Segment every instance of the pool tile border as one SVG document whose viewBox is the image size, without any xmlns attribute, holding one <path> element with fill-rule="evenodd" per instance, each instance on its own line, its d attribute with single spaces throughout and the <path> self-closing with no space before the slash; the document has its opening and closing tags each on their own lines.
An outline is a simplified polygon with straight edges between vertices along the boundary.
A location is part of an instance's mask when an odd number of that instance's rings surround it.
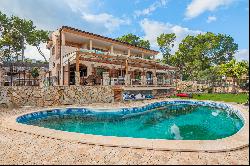
<svg viewBox="0 0 250 166">
<path fill-rule="evenodd" d="M 37 111 L 33 111 L 26 113 L 7 118 L 3 121 L 2 126 L 8 129 L 46 137 L 53 139 L 65 140 L 72 141 L 85 144 L 91 144 L 98 145 L 115 147 L 138 148 L 159 150 L 178 151 L 195 151 L 212 152 L 216 152 L 229 151 L 239 149 L 245 147 L 249 145 L 249 112 L 245 110 L 238 105 L 221 102 L 204 101 L 192 100 L 182 100 L 166 99 L 164 100 L 152 101 L 148 103 L 141 104 L 137 107 L 117 107 L 116 110 L 118 112 L 108 112 L 111 111 L 107 108 L 104 109 L 100 107 L 70 107 L 70 111 L 63 107 L 56 108 L 51 109 L 44 109 Z M 121 113 L 125 115 L 142 112 L 149 108 L 155 108 L 166 102 L 178 103 L 183 102 L 184 103 L 190 102 L 196 104 L 208 104 L 208 106 L 216 107 L 233 111 L 244 120 L 244 125 L 241 130 L 234 135 L 226 138 L 215 140 L 167 140 L 155 139 L 133 138 L 125 137 L 103 136 L 84 134 L 62 131 L 18 123 L 16 120 L 25 120 L 26 117 L 32 118 L 32 116 L 39 116 L 43 117 L 46 114 L 42 111 L 47 111 L 51 113 L 58 113 L 59 109 L 64 109 L 63 114 L 67 114 L 71 111 L 79 111 L 79 109 L 84 110 L 84 113 L 91 113 L 91 109 L 100 110 L 96 112 L 98 112 Z"/>
<path fill-rule="evenodd" d="M 44 118 L 50 116 L 63 116 L 72 114 L 79 115 L 88 115 L 92 114 L 93 115 L 105 113 L 106 114 L 117 115 L 121 115 L 123 116 L 128 115 L 133 115 L 135 114 L 147 112 L 149 110 L 162 106 L 166 104 L 190 104 L 214 107 L 228 111 L 229 113 L 233 112 L 234 113 L 244 121 L 245 121 L 240 112 L 236 109 L 234 109 L 230 106 L 226 104 L 222 103 L 211 102 L 197 101 L 177 100 L 175 101 L 164 101 L 151 103 L 144 106 L 138 107 L 125 108 L 121 108 L 113 110 L 105 109 L 97 109 L 81 107 L 77 108 L 71 108 L 55 109 L 51 109 L 43 111 L 33 112 L 32 113 L 23 115 L 17 118 L 17 122 L 21 123 L 25 123 L 25 121 Z"/>
</svg>

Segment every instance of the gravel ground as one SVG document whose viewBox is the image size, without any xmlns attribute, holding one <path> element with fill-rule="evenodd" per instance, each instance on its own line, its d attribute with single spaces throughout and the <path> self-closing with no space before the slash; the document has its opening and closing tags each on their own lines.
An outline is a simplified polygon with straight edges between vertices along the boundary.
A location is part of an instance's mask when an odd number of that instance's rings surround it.
<svg viewBox="0 0 250 166">
<path fill-rule="evenodd" d="M 249 164 L 249 147 L 244 148 L 236 151 L 215 153 L 197 152 L 182 152 L 160 151 L 140 149 L 123 148 L 115 147 L 108 147 L 82 144 L 61 140 L 57 140 L 40 136 L 27 134 L 6 129 L 1 126 L 2 119 L 9 116 L 32 110 L 32 108 L 23 108 L 10 110 L 2 109 L 0 107 L 0 164 L 49 164 L 57 164 L 61 165 L 70 164 L 80 165 L 91 164 L 96 164 L 100 165 L 109 164 L 147 164 L 183 164 L 202 165 L 206 164 L 231 165 L 243 165 Z"/>
</svg>

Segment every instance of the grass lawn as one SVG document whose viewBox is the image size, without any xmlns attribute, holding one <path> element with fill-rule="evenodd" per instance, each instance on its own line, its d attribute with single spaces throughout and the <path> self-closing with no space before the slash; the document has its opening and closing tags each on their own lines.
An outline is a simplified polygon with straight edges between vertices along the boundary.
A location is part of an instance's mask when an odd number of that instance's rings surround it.
<svg viewBox="0 0 250 166">
<path fill-rule="evenodd" d="M 246 103 L 248 99 L 249 95 L 250 94 L 242 93 L 240 94 L 193 94 L 193 99 L 201 100 L 205 100 L 222 101 L 229 102 L 242 103 Z M 178 98 L 180 97 L 172 96 L 174 98 Z"/>
</svg>

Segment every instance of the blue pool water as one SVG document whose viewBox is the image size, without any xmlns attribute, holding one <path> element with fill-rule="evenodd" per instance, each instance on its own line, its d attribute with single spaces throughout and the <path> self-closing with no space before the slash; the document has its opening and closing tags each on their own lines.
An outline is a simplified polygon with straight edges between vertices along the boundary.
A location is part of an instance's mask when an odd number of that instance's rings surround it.
<svg viewBox="0 0 250 166">
<path fill-rule="evenodd" d="M 212 106 L 203 105 L 190 103 L 191 102 L 170 103 L 166 102 L 159 105 L 145 107 L 143 111 L 139 109 L 135 113 L 133 108 L 129 113 L 125 113 L 122 109 L 115 112 L 111 112 L 102 113 L 91 110 L 81 108 L 58 110 L 54 110 L 46 112 L 42 112 L 32 115 L 26 115 L 21 117 L 16 121 L 30 125 L 65 131 L 96 135 L 139 138 L 178 140 L 212 140 L 224 138 L 232 135 L 239 131 L 244 125 L 242 120 L 234 112 Z"/>
</svg>

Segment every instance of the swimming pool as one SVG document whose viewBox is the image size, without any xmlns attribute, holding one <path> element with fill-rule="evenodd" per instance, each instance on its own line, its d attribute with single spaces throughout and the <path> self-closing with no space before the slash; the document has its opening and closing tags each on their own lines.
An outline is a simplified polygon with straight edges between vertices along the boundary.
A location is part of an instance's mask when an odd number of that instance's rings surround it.
<svg viewBox="0 0 250 166">
<path fill-rule="evenodd" d="M 196 101 L 163 101 L 161 102 L 152 103 L 145 106 L 132 108 L 108 109 L 75 108 L 55 109 L 27 114 L 21 116 L 16 119 L 18 123 L 58 130 L 78 133 L 107 136 L 126 137 L 153 139 L 176 140 L 214 140 L 229 137 L 240 131 L 244 124 L 244 120 L 239 111 L 236 110 L 225 104 L 212 102 Z"/>
</svg>

